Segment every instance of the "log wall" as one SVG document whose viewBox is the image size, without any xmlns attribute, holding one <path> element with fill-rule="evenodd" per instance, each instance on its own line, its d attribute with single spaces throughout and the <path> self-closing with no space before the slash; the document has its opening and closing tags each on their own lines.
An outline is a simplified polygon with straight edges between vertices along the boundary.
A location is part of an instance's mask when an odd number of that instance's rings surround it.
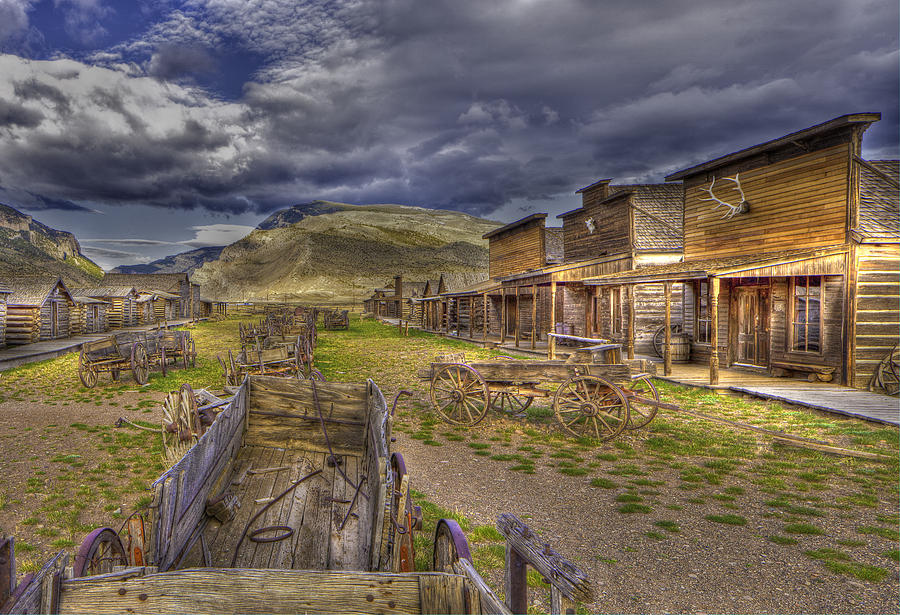
<svg viewBox="0 0 900 615">
<path fill-rule="evenodd" d="M 44 303 L 41 307 L 39 319 L 39 341 L 70 337 L 70 307 L 71 303 L 64 297 L 51 295 Z M 52 316 L 52 311 L 55 304 L 57 313 L 55 327 L 55 332 Z"/>
<path fill-rule="evenodd" d="M 490 238 L 489 243 L 489 274 L 491 278 L 515 274 L 531 270 L 539 269 L 545 265 L 544 227 L 542 219 Z"/>
<path fill-rule="evenodd" d="M 630 252 L 630 222 L 629 197 L 624 196 L 605 203 L 585 203 L 581 209 L 571 213 L 564 218 L 563 228 L 565 251 L 565 263 L 594 258 L 604 253 Z M 593 218 L 595 230 L 591 234 L 586 223 L 587 218 Z"/>
<path fill-rule="evenodd" d="M 70 313 L 70 332 L 72 336 L 78 336 L 85 332 L 85 326 L 88 311 L 90 310 L 90 306 L 82 303 L 75 303 L 71 306 Z"/>
<path fill-rule="evenodd" d="M 899 343 L 900 319 L 898 312 L 900 304 L 900 247 L 896 244 L 861 245 L 856 248 L 855 255 L 857 274 L 854 290 L 855 298 L 855 333 L 852 337 L 852 360 L 854 366 L 851 385 L 860 388 L 866 387 L 882 359 Z"/>
<path fill-rule="evenodd" d="M 19 306 L 13 305 L 7 307 L 6 332 L 6 341 L 8 345 L 18 345 L 34 343 L 38 341 L 40 333 L 40 311 L 38 307 L 28 306 Z"/>
<path fill-rule="evenodd" d="M 710 195 L 701 189 L 710 187 L 712 173 L 685 178 L 684 222 L 685 226 L 684 253 L 686 259 L 712 257 L 841 244 L 847 239 L 848 168 L 850 153 L 850 143 L 843 143 L 769 165 L 744 171 L 739 168 L 727 168 L 716 171 L 720 178 L 740 172 L 741 187 L 750 205 L 750 212 L 723 219 L 724 208 L 703 200 Z M 714 188 L 714 195 L 731 204 L 740 203 L 740 195 L 733 182 L 718 180 Z"/>
<path fill-rule="evenodd" d="M 5 347 L 6 345 L 6 331 L 7 309 L 6 299 L 4 295 L 0 295 L 0 348 Z"/>
</svg>

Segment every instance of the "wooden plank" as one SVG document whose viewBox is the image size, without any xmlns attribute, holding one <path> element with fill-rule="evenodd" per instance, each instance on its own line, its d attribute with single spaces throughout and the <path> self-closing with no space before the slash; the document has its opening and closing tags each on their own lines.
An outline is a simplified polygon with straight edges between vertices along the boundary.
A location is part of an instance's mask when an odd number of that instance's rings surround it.
<svg viewBox="0 0 900 615">
<path fill-rule="evenodd" d="M 256 501 L 270 497 L 271 491 L 271 474 L 249 475 L 245 479 L 247 488 L 242 495 L 240 512 L 230 523 L 222 545 L 223 549 L 221 562 L 223 566 L 243 568 L 249 568 L 256 545 L 247 538 L 240 540 L 246 527 L 248 533 L 259 526 L 258 521 L 255 526 L 248 527 L 248 523 L 264 504 Z M 254 467 L 271 467 L 276 452 L 275 449 L 259 447 L 254 450 Z"/>
<path fill-rule="evenodd" d="M 357 519 L 352 516 L 348 518 L 344 528 L 340 529 L 341 524 L 348 512 L 355 493 L 355 486 L 350 485 L 340 473 L 335 472 L 331 495 L 329 534 L 330 545 L 327 566 L 329 570 L 357 570 L 365 568 L 365 562 L 360 560 L 360 543 L 358 533 L 359 524 Z M 342 458 L 342 469 L 352 483 L 357 486 L 359 480 L 359 457 L 345 454 Z M 362 498 L 357 496 L 357 502 Z"/>
<path fill-rule="evenodd" d="M 68 561 L 68 553 L 60 552 L 46 562 L 38 572 L 32 578 L 30 582 L 6 612 L 27 615 L 49 612 L 42 610 L 43 586 L 44 580 L 52 576 L 65 567 Z"/>
<path fill-rule="evenodd" d="M 304 509 L 309 487 L 311 481 L 305 481 L 294 488 L 293 492 L 285 496 L 286 504 L 282 511 L 283 524 L 292 528 L 294 532 L 290 538 L 275 544 L 268 567 L 275 569 L 291 569 L 292 565 L 300 527 L 302 526 Z M 292 468 L 289 475 L 290 481 L 294 482 L 318 469 L 310 458 L 309 453 L 303 452 L 291 451 L 292 458 L 291 463 Z"/>
<path fill-rule="evenodd" d="M 447 614 L 474 613 L 481 613 L 480 604 L 473 606 L 472 601 L 478 601 L 479 594 L 469 591 L 465 577 L 453 575 L 445 576 L 421 575 L 419 579 L 419 590 L 420 608 L 422 613 Z"/>
<path fill-rule="evenodd" d="M 318 454 L 311 459 L 317 467 L 323 468 L 322 474 L 310 481 L 306 494 L 303 511 L 303 523 L 295 535 L 292 569 L 323 570 L 327 569 L 329 559 L 330 537 L 330 502 L 326 499 L 331 497 L 335 473 L 333 468 L 326 465 L 326 454 Z"/>
<path fill-rule="evenodd" d="M 160 613 L 297 613 L 320 614 L 343 613 L 423 613 L 420 591 L 421 578 L 428 578 L 427 587 L 438 586 L 446 582 L 445 603 L 460 604 L 459 600 L 448 596 L 452 590 L 462 595 L 461 577 L 440 573 L 409 573 L 405 574 L 285 570 L 235 570 L 194 569 L 164 573 L 151 574 L 118 582 L 95 580 L 90 577 L 65 581 L 59 613 Z"/>
<path fill-rule="evenodd" d="M 254 474 L 254 479 L 260 479 L 261 485 L 259 499 L 273 499 L 284 491 L 290 484 L 291 473 L 287 471 L 277 471 L 261 474 Z M 276 544 L 277 543 L 257 542 L 250 541 L 249 536 L 246 540 L 252 554 L 249 559 L 249 564 L 242 566 L 256 569 L 267 568 Z M 286 496 L 270 506 L 248 530 L 248 533 L 260 528 L 283 525 L 282 512 L 283 506 L 290 503 L 290 499 Z M 273 449 L 270 467 L 282 467 L 285 463 L 286 452 L 282 449 Z M 265 532 L 264 537 L 285 533 L 280 531 Z M 265 505 L 270 502 L 262 502 L 256 509 Z"/>
<path fill-rule="evenodd" d="M 512 612 L 487 584 L 477 571 L 471 562 L 466 559 L 459 559 L 452 563 L 455 573 L 466 576 L 474 586 L 480 598 L 482 608 L 480 610 L 473 608 L 470 612 L 476 613 L 480 612 L 489 613 L 494 613 L 500 615 L 512 615 Z"/>
</svg>

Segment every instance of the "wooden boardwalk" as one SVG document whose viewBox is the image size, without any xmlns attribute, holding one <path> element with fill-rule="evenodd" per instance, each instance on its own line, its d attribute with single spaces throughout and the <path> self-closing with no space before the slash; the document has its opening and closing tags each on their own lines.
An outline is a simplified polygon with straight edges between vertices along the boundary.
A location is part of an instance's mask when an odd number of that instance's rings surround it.
<svg viewBox="0 0 900 615">
<path fill-rule="evenodd" d="M 156 328 L 156 324 L 111 330 L 103 333 L 90 334 L 39 342 L 0 349 L 0 370 L 10 369 L 25 364 L 58 357 L 73 352 L 79 352 L 83 343 L 121 333 L 152 330 Z M 178 327 L 191 322 L 188 318 L 168 321 L 166 328 Z"/>
</svg>

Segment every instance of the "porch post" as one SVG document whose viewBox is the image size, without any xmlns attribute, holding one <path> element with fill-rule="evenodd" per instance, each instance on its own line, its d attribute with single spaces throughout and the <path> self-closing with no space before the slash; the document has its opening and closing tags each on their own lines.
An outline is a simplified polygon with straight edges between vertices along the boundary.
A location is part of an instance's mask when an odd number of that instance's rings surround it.
<svg viewBox="0 0 900 615">
<path fill-rule="evenodd" d="M 665 309 L 664 334 L 664 375 L 667 376 L 671 375 L 671 305 L 672 283 L 667 280 L 664 284 Z"/>
<path fill-rule="evenodd" d="M 469 338 L 474 340 L 474 306 L 475 296 L 470 294 L 468 303 L 469 319 Z"/>
<path fill-rule="evenodd" d="M 710 380 L 710 385 L 717 385 L 719 381 L 718 333 L 718 300 L 720 281 L 718 277 L 709 277 L 709 284 L 710 336 L 710 343 L 711 347 L 709 360 Z"/>
<path fill-rule="evenodd" d="M 519 302 L 520 288 L 517 284 L 516 289 L 516 298 L 515 305 L 516 303 L 515 311 L 516 309 L 515 332 L 515 345 L 517 348 L 520 346 L 520 342 L 519 338 L 520 336 L 519 325 L 521 314 L 520 315 Z"/>
<path fill-rule="evenodd" d="M 531 331 L 531 349 L 536 349 L 536 333 L 537 301 L 537 285 L 532 283 L 532 308 Z"/>
<path fill-rule="evenodd" d="M 626 341 L 626 350 L 628 359 L 635 359 L 634 345 L 635 329 L 634 285 L 629 283 L 626 287 L 626 307 L 628 311 Z"/>
<path fill-rule="evenodd" d="M 499 343 L 502 344 L 505 342 L 506 316 L 506 291 L 505 287 L 501 287 L 501 305 L 500 336 Z"/>
<path fill-rule="evenodd" d="M 483 342 L 487 342 L 488 309 L 488 297 L 487 292 L 482 294 L 483 304 Z"/>
<path fill-rule="evenodd" d="M 550 332 L 555 334 L 556 314 L 556 307 L 557 285 L 556 281 L 551 281 L 550 287 L 551 291 L 550 298 Z M 548 336 L 548 360 L 555 360 L 555 337 L 551 336 Z"/>
</svg>

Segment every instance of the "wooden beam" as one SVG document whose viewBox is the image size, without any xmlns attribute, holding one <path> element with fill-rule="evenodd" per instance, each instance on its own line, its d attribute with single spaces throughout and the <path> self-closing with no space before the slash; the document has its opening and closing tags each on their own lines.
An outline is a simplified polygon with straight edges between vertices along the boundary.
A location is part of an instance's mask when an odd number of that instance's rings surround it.
<svg viewBox="0 0 900 615">
<path fill-rule="evenodd" d="M 665 315 L 664 326 L 664 375 L 667 376 L 671 375 L 671 307 L 672 282 L 666 281 L 664 285 Z"/>
<path fill-rule="evenodd" d="M 628 311 L 627 320 L 626 342 L 625 346 L 628 359 L 635 359 L 635 354 L 634 350 L 635 324 L 634 284 L 628 284 L 626 287 L 626 307 Z"/>
<path fill-rule="evenodd" d="M 501 307 L 500 314 L 501 312 L 500 333 L 500 344 L 505 343 L 506 316 L 506 289 L 501 287 Z"/>
<path fill-rule="evenodd" d="M 483 313 L 483 342 L 487 342 L 488 320 L 488 296 L 486 292 L 482 294 L 483 307 L 482 305 Z"/>
<path fill-rule="evenodd" d="M 470 295 L 468 302 L 469 331 L 469 338 L 474 340 L 474 299 L 475 299 L 474 295 Z"/>
<path fill-rule="evenodd" d="M 551 293 L 550 298 L 550 333 L 555 333 L 556 317 L 556 307 L 557 285 L 556 281 L 551 281 L 550 290 Z M 548 359 L 553 360 L 555 359 L 555 340 L 553 336 L 548 336 Z"/>
<path fill-rule="evenodd" d="M 516 288 L 515 301 L 515 346 L 518 348 L 520 345 L 520 331 L 519 326 L 521 314 L 520 313 L 520 288 L 517 284 Z"/>
<path fill-rule="evenodd" d="M 720 283 L 719 278 L 713 277 L 709 277 L 709 291 L 710 295 L 708 301 L 710 313 L 710 342 L 711 346 L 709 363 L 710 379 L 710 385 L 717 385 L 719 381 L 718 333 L 718 299 Z"/>
<path fill-rule="evenodd" d="M 536 349 L 536 325 L 537 311 L 537 285 L 532 283 L 532 309 L 531 332 L 531 348 Z"/>
</svg>

